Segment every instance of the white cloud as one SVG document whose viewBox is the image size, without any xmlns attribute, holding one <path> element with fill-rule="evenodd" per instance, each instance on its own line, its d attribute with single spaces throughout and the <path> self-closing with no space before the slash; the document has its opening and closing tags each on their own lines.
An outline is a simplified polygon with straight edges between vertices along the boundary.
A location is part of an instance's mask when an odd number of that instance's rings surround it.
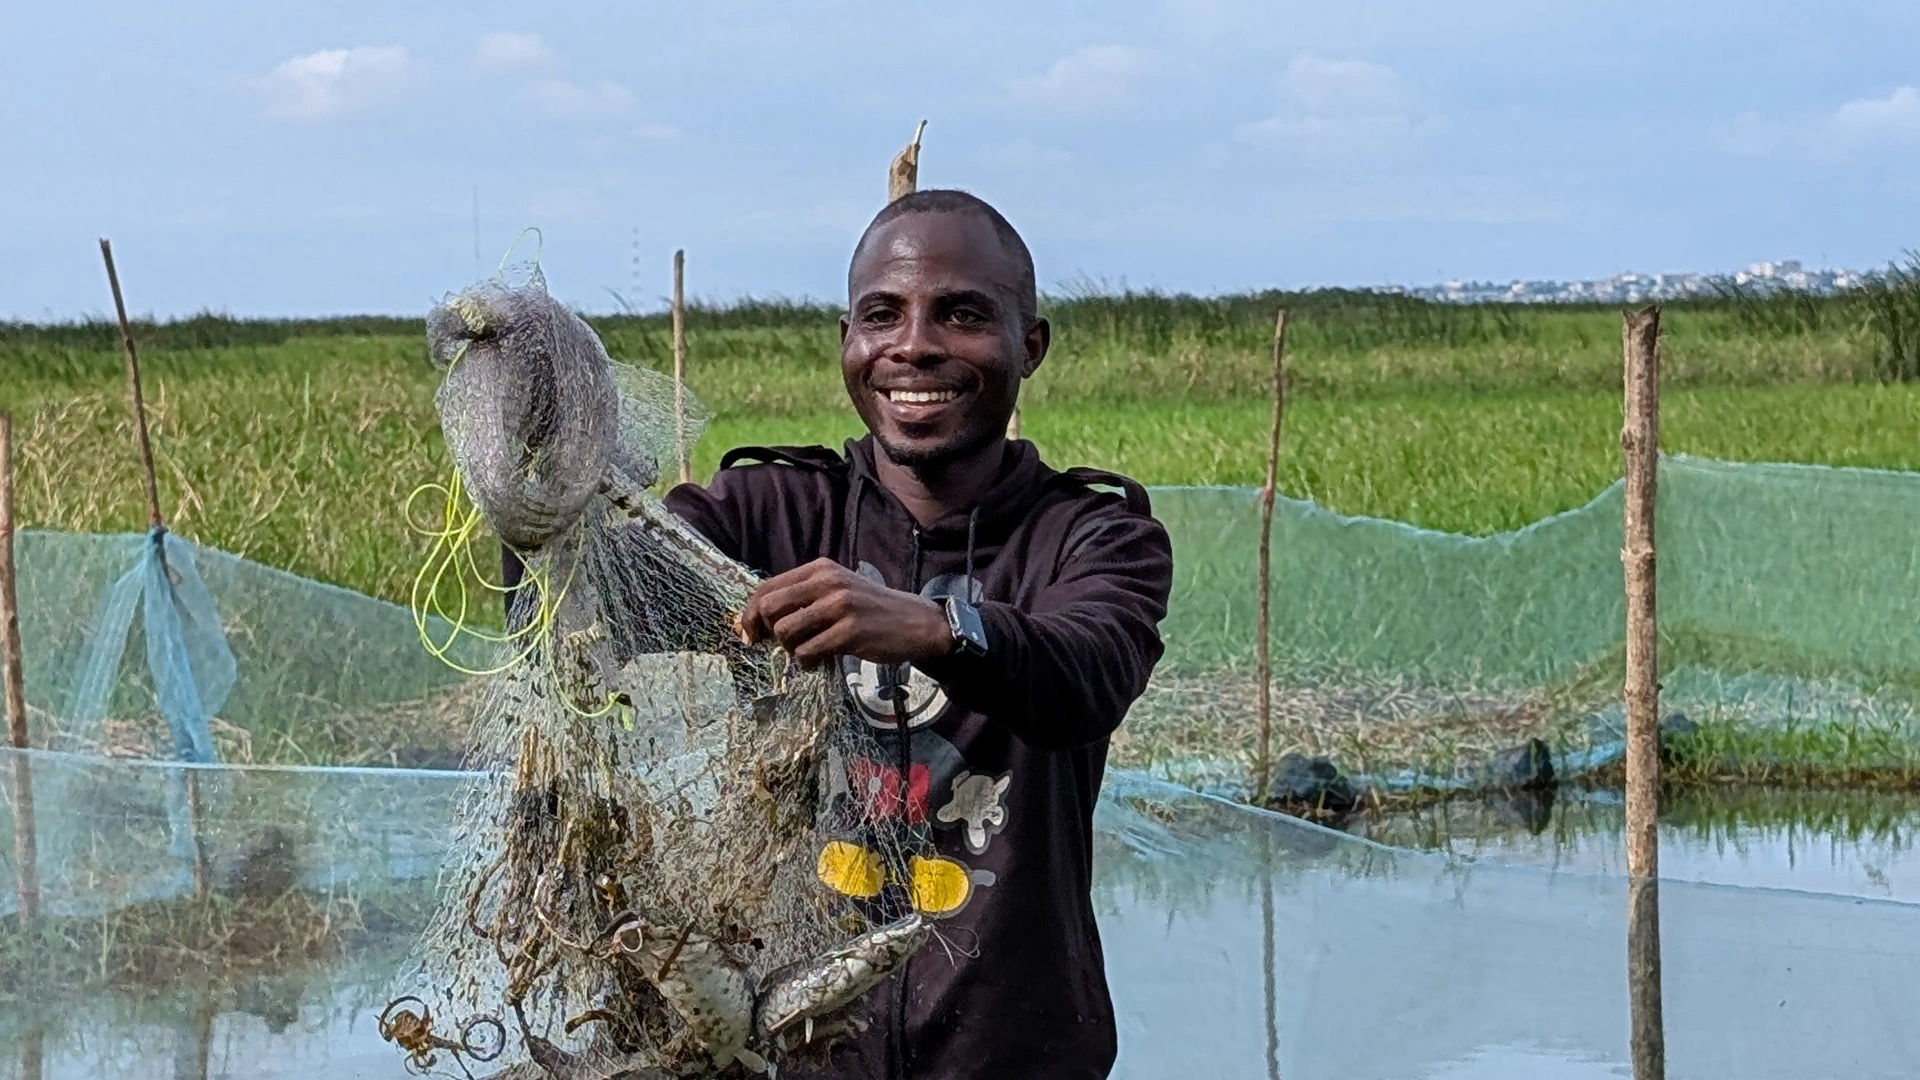
<svg viewBox="0 0 1920 1080">
<path fill-rule="evenodd" d="M 291 119 L 328 119 L 371 108 L 389 99 L 403 82 L 411 66 L 407 50 L 398 46 L 360 46 L 351 48 L 321 50 L 284 60 L 259 82 L 275 100 L 269 111 L 275 116 Z"/>
<path fill-rule="evenodd" d="M 1730 154 L 1751 157 L 1800 157 L 1819 164 L 1838 164 L 1867 152 L 1890 147 L 1920 145 L 1920 89 L 1904 84 L 1883 97 L 1868 97 L 1847 102 L 1824 114 L 1805 110 L 1781 119 L 1750 111 L 1742 113 L 1717 133 L 1719 145 Z"/>
<path fill-rule="evenodd" d="M 1790 134 L 1783 126 L 1755 111 L 1749 110 L 1741 114 L 1715 135 L 1722 149 L 1737 156 L 1766 157 L 1778 152 L 1790 139 Z"/>
<path fill-rule="evenodd" d="M 630 142 L 656 142 L 677 139 L 682 135 L 675 125 L 653 122 L 641 122 L 623 135 L 619 134 L 597 134 L 583 140 L 580 144 L 582 148 L 591 154 L 604 157 L 622 149 Z"/>
<path fill-rule="evenodd" d="M 1010 97 L 1016 104 L 1070 113 L 1089 112 L 1122 107 L 1130 103 L 1133 86 L 1153 69 L 1152 57 L 1142 50 L 1116 44 L 1086 46 L 1059 58 L 1043 74 L 1015 79 L 1009 86 Z"/>
<path fill-rule="evenodd" d="M 531 83 L 527 89 L 535 105 L 549 116 L 566 119 L 581 119 L 612 116 L 627 112 L 634 103 L 634 94 L 623 85 L 609 80 L 602 80 L 589 84 L 559 79 L 549 79 Z"/>
<path fill-rule="evenodd" d="M 556 54 L 539 34 L 501 31 L 485 34 L 476 47 L 475 63 L 481 70 L 495 73 L 545 70 L 556 62 Z"/>
<path fill-rule="evenodd" d="M 1883 98 L 1864 98 L 1845 103 L 1833 113 L 1828 122 L 1828 129 L 1842 141 L 1851 145 L 1862 145 L 1909 142 L 1920 142 L 1920 90 L 1910 85 L 1902 85 Z"/>
<path fill-rule="evenodd" d="M 1356 59 L 1331 60 L 1304 52 L 1291 61 L 1283 79 L 1288 96 L 1310 114 L 1339 117 L 1397 115 L 1404 113 L 1404 93 L 1399 76 L 1388 66 Z"/>
<path fill-rule="evenodd" d="M 992 145 L 982 148 L 979 153 L 980 160 L 989 167 L 1011 172 L 1033 171 L 1065 165 L 1072 160 L 1071 155 L 1056 147 L 1042 146 L 1025 137 L 1008 143 Z"/>
<path fill-rule="evenodd" d="M 1235 130 L 1235 137 L 1250 142 L 1285 141 L 1313 156 L 1345 156 L 1358 152 L 1379 150 L 1404 143 L 1419 127 L 1400 76 L 1391 67 L 1359 59 L 1329 59 L 1305 52 L 1291 61 L 1282 79 L 1282 103 L 1275 113 L 1262 120 L 1242 125 Z"/>
</svg>

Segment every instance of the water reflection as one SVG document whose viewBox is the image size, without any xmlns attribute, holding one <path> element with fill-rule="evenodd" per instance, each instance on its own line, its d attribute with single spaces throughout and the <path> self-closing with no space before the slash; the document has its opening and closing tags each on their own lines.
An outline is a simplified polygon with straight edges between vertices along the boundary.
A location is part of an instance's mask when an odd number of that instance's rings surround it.
<svg viewBox="0 0 1920 1080">
<path fill-rule="evenodd" d="M 1790 889 L 1920 903 L 1920 798 L 1904 793 L 1861 791 L 1816 791 L 1732 786 L 1671 788 L 1663 792 L 1660 828 L 1660 873 L 1665 879 Z M 1512 864 L 1624 877 L 1624 805 L 1617 792 L 1565 789 L 1497 795 L 1384 816 L 1358 816 L 1342 824 L 1345 831 L 1384 843 Z"/>
<path fill-rule="evenodd" d="M 1625 1075 L 1631 1036 L 1626 950 L 1630 900 L 1624 878 L 1465 862 L 1378 847 L 1335 833 L 1165 792 L 1135 790 L 1130 800 L 1122 785 L 1102 811 L 1099 891 L 1110 972 L 1125 1034 L 1118 1077 L 1261 1076 L 1268 1046 L 1265 958 L 1237 945 L 1265 935 L 1271 894 L 1278 1070 L 1282 1075 L 1398 1078 Z M 1905 1020 L 1920 1003 L 1920 908 L 1899 904 L 1665 881 L 1657 895 L 1666 963 L 1662 989 L 1668 1077 L 1800 1078 L 1844 1073 L 1851 1077 L 1908 1077 L 1920 1037 Z M 1274 856 L 1269 873 L 1259 835 L 1271 833 Z"/>
<path fill-rule="evenodd" d="M 1112 779 L 1098 816 L 1095 901 L 1122 1039 L 1116 1079 L 1326 1077 L 1404 1079 L 1621 1076 L 1629 1063 L 1628 885 L 1622 876 L 1583 873 L 1577 860 L 1516 867 L 1396 849 L 1120 774 Z M 1667 1076 L 1675 1078 L 1907 1077 L 1920 1054 L 1920 1033 L 1907 1022 L 1920 1008 L 1920 906 L 1668 881 L 1657 898 L 1664 931 Z M 414 927 L 393 925 L 391 938 L 327 964 L 209 985 L 147 989 L 38 985 L 0 1006 L 0 1073 L 43 1080 L 89 1077 L 402 1077 L 400 1055 L 373 1028 Z M 1567 808 L 1587 805 L 1562 797 L 1543 822 L 1540 803 L 1489 804 L 1483 811 L 1515 851 L 1585 834 L 1568 826 Z M 1744 828 L 1756 815 L 1745 808 L 1708 818 Z"/>
<path fill-rule="evenodd" d="M 1659 880 L 1653 877 L 1631 877 L 1628 888 L 1627 964 L 1631 1021 L 1631 1054 L 1634 1076 L 1640 1080 L 1659 1080 L 1665 1076 L 1665 1034 L 1662 1022 L 1663 1006 L 1663 989 L 1659 908 Z"/>
<path fill-rule="evenodd" d="M 1273 878 L 1273 847 L 1271 835 L 1262 833 L 1261 844 L 1263 873 L 1260 881 L 1262 908 L 1262 975 L 1265 1001 L 1266 1043 L 1266 1067 L 1268 1080 L 1279 1080 L 1279 1054 L 1276 985 L 1276 971 Z"/>
<path fill-rule="evenodd" d="M 76 986 L 47 986 L 0 1023 L 0 1046 L 17 1045 L 22 1080 L 95 1080 L 222 1080 L 258 1077 L 402 1077 L 399 1060 L 373 1027 L 387 981 L 405 954 L 395 947 L 343 958 L 332 967 L 273 980 L 276 996 L 263 1013 L 248 988 L 179 987 L 138 991 L 127 988 L 103 993 Z"/>
<path fill-rule="evenodd" d="M 20 1039 L 19 1074 L 23 1080 L 44 1080 L 44 1032 L 36 1028 L 25 1033 Z"/>
</svg>

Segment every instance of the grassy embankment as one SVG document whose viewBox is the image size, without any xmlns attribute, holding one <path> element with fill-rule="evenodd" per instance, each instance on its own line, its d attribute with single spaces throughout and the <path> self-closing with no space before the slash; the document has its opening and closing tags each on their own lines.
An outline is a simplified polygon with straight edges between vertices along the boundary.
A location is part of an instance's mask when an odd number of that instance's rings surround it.
<svg viewBox="0 0 1920 1080">
<path fill-rule="evenodd" d="M 1617 475 L 1619 313 L 1609 309 L 1462 308 L 1321 294 L 1224 299 L 1090 298 L 1052 303 L 1058 348 L 1025 393 L 1023 428 L 1052 461 L 1111 467 L 1157 484 L 1258 484 L 1262 473 L 1271 308 L 1284 300 L 1299 313 L 1288 343 L 1293 382 L 1281 488 L 1343 512 L 1394 518 L 1437 529 L 1481 534 L 1511 528 L 1582 503 Z M 446 472 L 419 326 L 403 320 L 261 323 L 202 320 L 139 328 L 163 501 L 183 537 L 305 575 L 399 601 L 424 546 L 401 519 L 407 493 Z M 1714 457 L 1920 468 L 1920 389 L 1874 377 L 1889 348 L 1867 317 L 1836 303 L 1797 313 L 1783 305 L 1700 303 L 1668 308 L 1663 436 L 1667 450 Z M 138 530 L 145 523 L 119 354 L 109 326 L 0 327 L 0 401 L 15 408 L 24 526 L 80 531 Z M 716 415 L 694 461 L 703 476 L 725 448 L 741 443 L 836 442 L 858 431 L 838 381 L 833 313 L 829 309 L 759 305 L 695 312 L 689 322 L 690 386 Z M 664 368 L 668 330 L 658 317 L 596 320 L 616 356 Z"/>
<path fill-rule="evenodd" d="M 1271 312 L 1283 302 L 1296 312 L 1288 346 L 1292 385 L 1281 488 L 1343 512 L 1394 518 L 1435 529 L 1483 534 L 1512 528 L 1584 503 L 1618 474 L 1620 312 L 1610 308 L 1449 307 L 1402 299 L 1324 293 L 1223 298 L 1087 297 L 1050 301 L 1057 349 L 1024 395 L 1024 430 L 1054 463 L 1102 465 L 1156 484 L 1257 484 L 1262 477 Z M 239 322 L 211 318 L 139 328 L 163 498 L 174 528 L 190 540 L 401 603 L 428 542 L 409 532 L 401 510 L 409 492 L 448 469 L 431 404 L 433 381 L 417 321 Z M 1699 301 L 1667 307 L 1663 436 L 1667 450 L 1718 458 L 1920 469 L 1919 325 L 1913 291 L 1868 298 Z M 139 530 L 145 519 L 115 333 L 105 325 L 0 328 L 0 403 L 15 408 L 24 526 L 76 531 Z M 858 431 L 839 383 L 833 309 L 752 303 L 691 313 L 689 335 L 691 388 L 716 414 L 694 462 L 704 476 L 725 448 L 741 443 L 835 442 Z M 657 368 L 668 366 L 668 328 L 660 317 L 596 319 L 614 355 Z"/>
</svg>

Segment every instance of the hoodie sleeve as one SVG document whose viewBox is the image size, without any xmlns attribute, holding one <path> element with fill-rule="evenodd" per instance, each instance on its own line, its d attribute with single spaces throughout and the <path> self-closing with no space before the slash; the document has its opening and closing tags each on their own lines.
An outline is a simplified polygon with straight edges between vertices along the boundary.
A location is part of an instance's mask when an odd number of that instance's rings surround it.
<svg viewBox="0 0 1920 1080">
<path fill-rule="evenodd" d="M 707 488 L 691 482 L 681 483 L 668 490 L 661 499 L 664 505 L 728 557 L 743 562 L 750 562 L 743 548 L 743 539 L 749 532 L 745 515 L 751 504 L 750 492 L 745 491 L 739 474 L 733 470 L 721 470 Z"/>
<path fill-rule="evenodd" d="M 920 664 L 960 703 L 991 718 L 1031 746 L 1056 750 L 1088 745 L 1112 735 L 1135 700 L 1144 692 L 1151 671 L 1165 650 L 1157 627 L 1165 614 L 1173 576 L 1170 537 L 1159 522 L 1145 515 L 1119 512 L 1083 519 L 1069 543 L 1058 575 L 1024 611 L 1008 603 L 986 602 L 979 607 L 989 645 L 985 657 L 955 654 Z"/>
</svg>

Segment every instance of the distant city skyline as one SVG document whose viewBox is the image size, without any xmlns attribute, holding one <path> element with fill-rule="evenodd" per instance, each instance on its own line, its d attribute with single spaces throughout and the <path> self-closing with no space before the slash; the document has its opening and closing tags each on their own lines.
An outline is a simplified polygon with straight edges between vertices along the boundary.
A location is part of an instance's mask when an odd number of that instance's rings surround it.
<svg viewBox="0 0 1920 1080">
<path fill-rule="evenodd" d="M 1644 272 L 1623 271 L 1604 278 L 1573 281 L 1525 280 L 1463 282 L 1458 280 L 1417 286 L 1390 286 L 1383 290 L 1447 302 L 1625 303 L 1715 295 L 1731 287 L 1761 293 L 1785 290 L 1823 294 L 1856 287 L 1866 282 L 1875 271 L 1828 267 L 1807 268 L 1801 259 L 1757 262 L 1735 271 Z"/>
</svg>

